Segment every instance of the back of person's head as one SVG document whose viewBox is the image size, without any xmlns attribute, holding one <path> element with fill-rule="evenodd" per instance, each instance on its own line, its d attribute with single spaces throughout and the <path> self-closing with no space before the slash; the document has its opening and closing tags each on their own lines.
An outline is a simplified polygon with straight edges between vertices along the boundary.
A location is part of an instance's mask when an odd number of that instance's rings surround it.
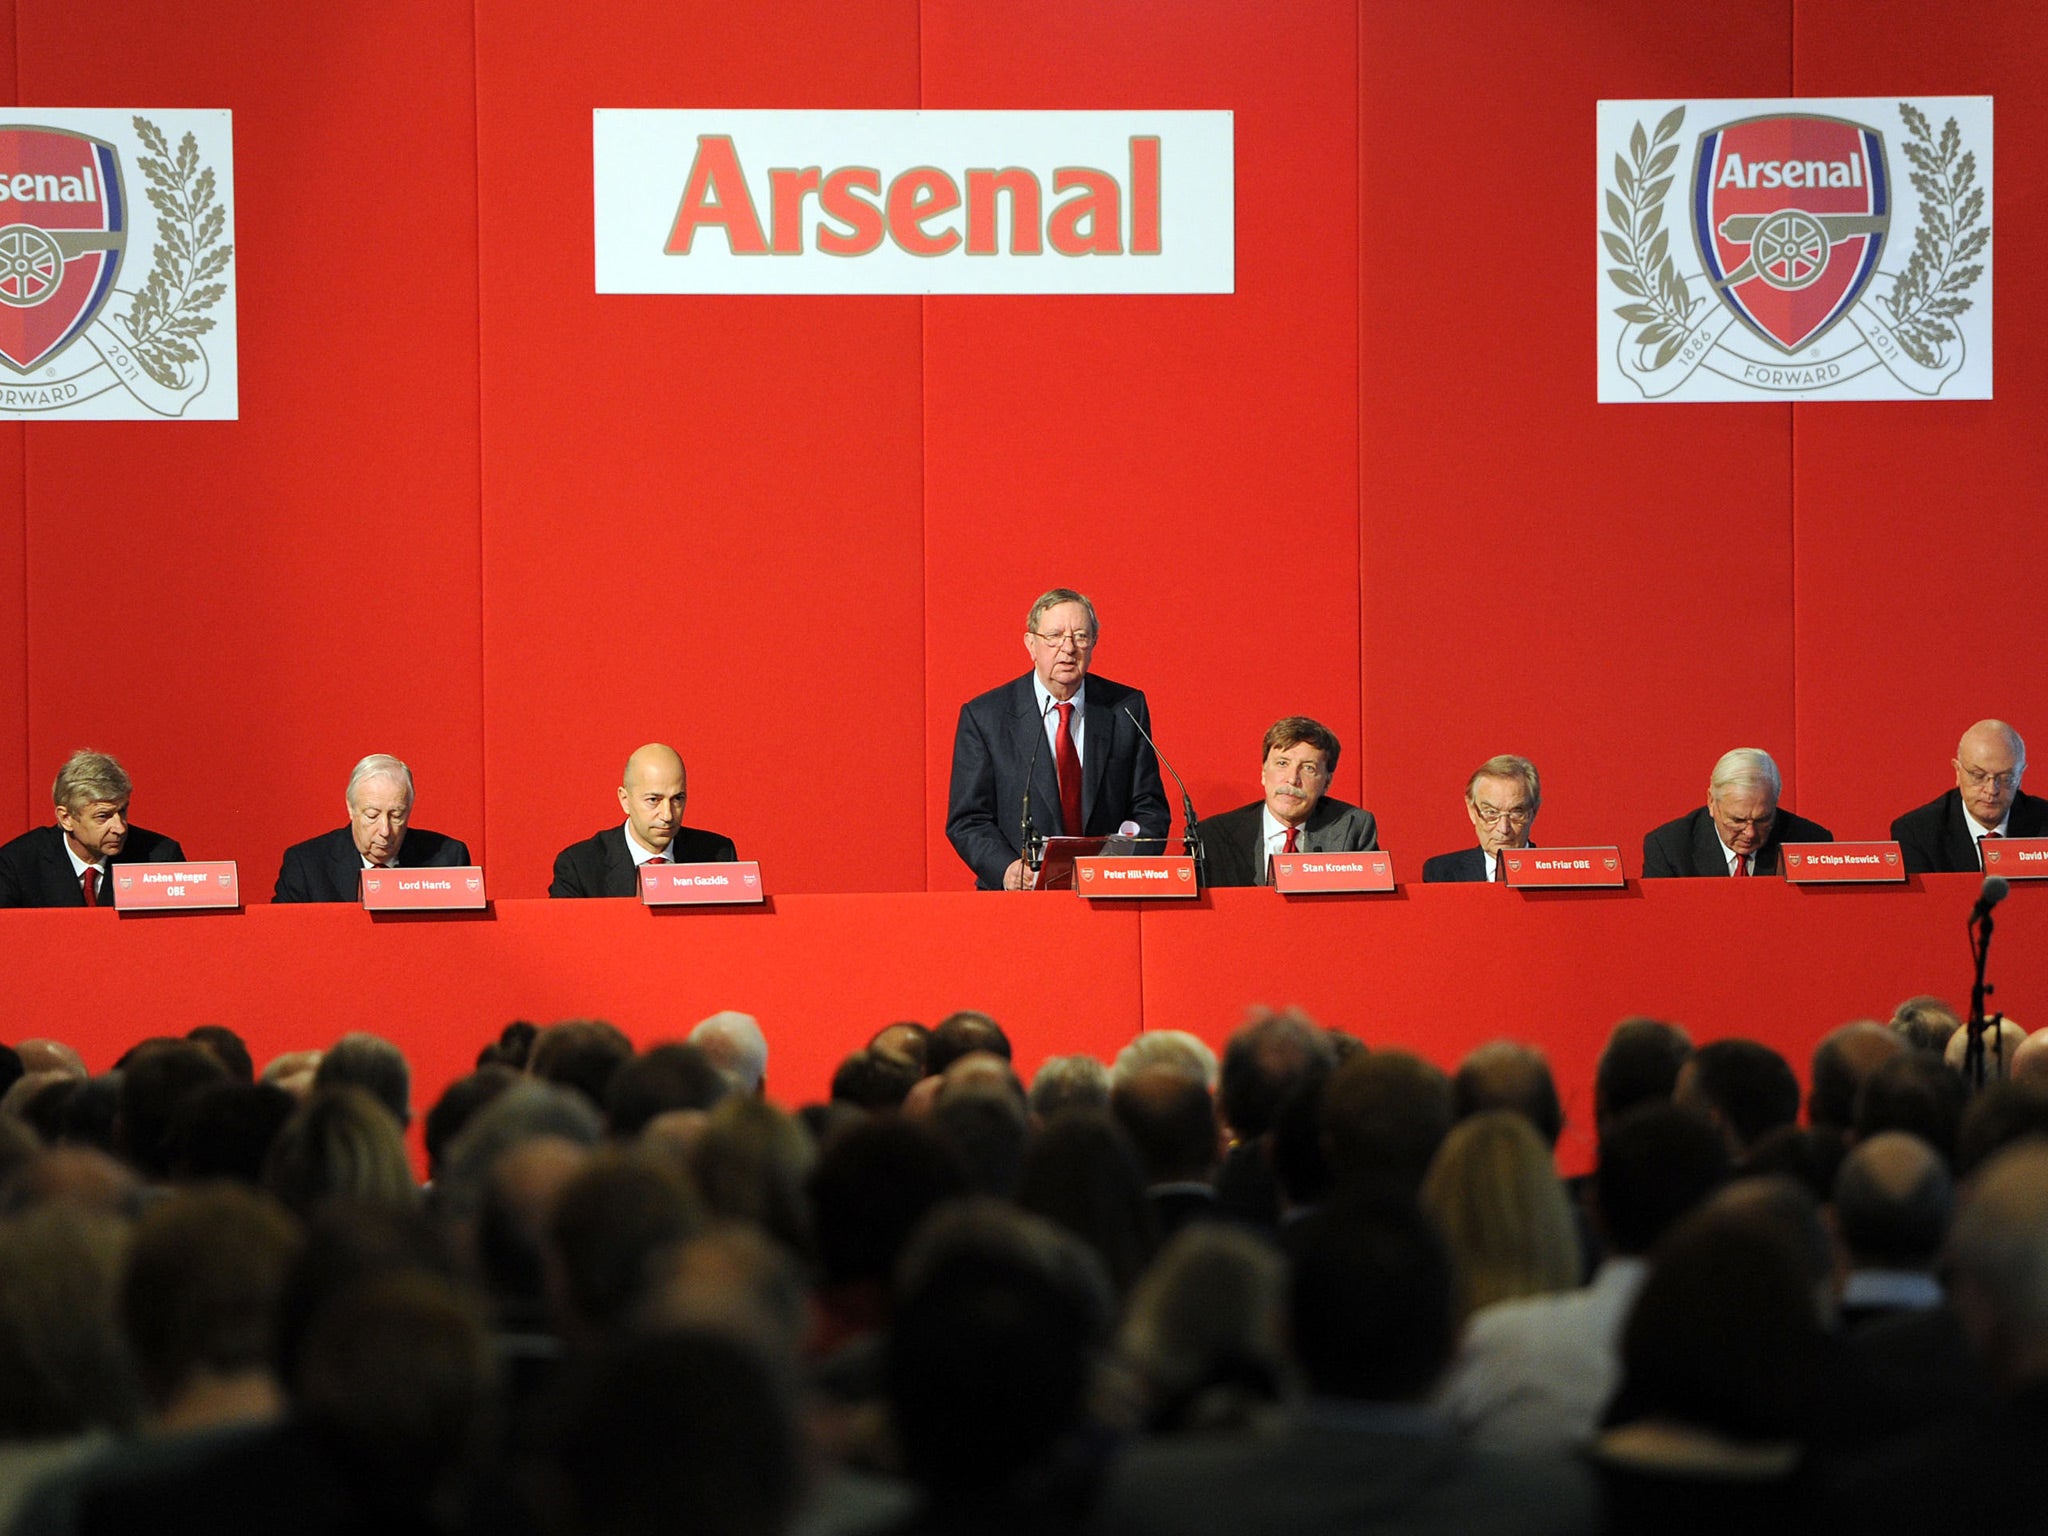
<svg viewBox="0 0 2048 1536">
<path fill-rule="evenodd" d="M 416 1272 L 449 1279 L 453 1268 L 440 1232 L 418 1207 L 343 1195 L 324 1201 L 302 1223 L 302 1241 L 286 1274 L 276 1307 L 272 1337 L 278 1379 L 295 1395 L 308 1336 L 332 1302 L 358 1286 L 389 1275 Z M 388 1115 L 376 1108 L 377 1117 L 388 1125 Z"/>
<path fill-rule="evenodd" d="M 548 1464 L 560 1485 L 554 1502 L 566 1506 L 567 1527 L 583 1536 L 665 1536 L 676 1531 L 701 1536 L 778 1536 L 788 1529 L 804 1490 L 804 1459 L 796 1397 L 786 1371 L 761 1347 L 726 1330 L 697 1326 L 661 1330 L 608 1342 L 572 1373 Z"/>
<path fill-rule="evenodd" d="M 1202 1080 L 1172 1067 L 1152 1067 L 1127 1075 L 1115 1084 L 1110 1107 L 1139 1155 L 1149 1184 L 1207 1181 L 1217 1164 L 1220 1148 L 1214 1101 Z"/>
<path fill-rule="evenodd" d="M 514 1020 L 506 1025 L 497 1037 L 479 1050 L 474 1067 L 503 1066 L 517 1072 L 526 1071 L 531 1053 L 539 1034 L 539 1028 L 528 1020 Z"/>
<path fill-rule="evenodd" d="M 1555 1148 L 1563 1127 L 1563 1111 L 1550 1065 L 1539 1050 L 1517 1042 L 1500 1039 L 1477 1047 L 1463 1059 L 1452 1079 L 1454 1116 L 1459 1122 L 1490 1110 L 1509 1110 L 1523 1115 L 1548 1147 Z"/>
<path fill-rule="evenodd" d="M 1670 1101 L 1681 1068 L 1694 1052 L 1688 1032 L 1675 1024 L 1636 1016 L 1620 1021 L 1610 1034 L 1597 1062 L 1595 1082 L 1595 1111 L 1597 1123 L 1616 1118 L 1641 1104 Z"/>
<path fill-rule="evenodd" d="M 609 1091 L 600 1102 L 605 1106 L 608 1129 L 616 1139 L 628 1140 L 640 1134 L 654 1118 L 674 1110 L 709 1110 L 735 1091 L 733 1080 L 718 1067 L 705 1049 L 691 1042 L 658 1044 L 622 1063 L 610 1080 Z"/>
<path fill-rule="evenodd" d="M 1945 1239 L 1954 1204 L 1953 1184 L 1943 1160 L 1929 1145 L 1905 1132 L 1885 1132 L 1857 1145 L 1844 1160 L 1834 1190 L 1835 1221 L 1845 1247 L 1858 1267 L 1924 1270 L 1932 1267 Z"/>
<path fill-rule="evenodd" d="M 231 1080 L 201 1089 L 184 1100 L 174 1122 L 175 1170 L 180 1181 L 192 1183 L 224 1178 L 252 1186 L 260 1184 L 268 1151 L 295 1111 L 298 1103 L 287 1091 L 269 1084 Z"/>
<path fill-rule="evenodd" d="M 1110 1076 L 1107 1068 L 1094 1057 L 1083 1054 L 1049 1057 L 1033 1077 L 1027 1100 L 1030 1113 L 1043 1123 L 1058 1114 L 1073 1109 L 1099 1111 L 1108 1108 L 1110 1093 Z"/>
<path fill-rule="evenodd" d="M 885 1026 L 876 1032 L 866 1044 L 869 1049 L 886 1050 L 910 1060 L 917 1066 L 920 1076 L 924 1076 L 932 1032 L 929 1027 L 917 1021 L 900 1021 Z"/>
<path fill-rule="evenodd" d="M 94 1428 L 122 1429 L 133 1421 L 137 1404 L 132 1377 L 116 1326 L 116 1297 L 129 1234 L 126 1221 L 59 1201 L 0 1221 L 0 1444 L 75 1435 Z"/>
<path fill-rule="evenodd" d="M 768 1043 L 758 1021 L 751 1015 L 729 1010 L 711 1015 L 693 1027 L 687 1041 L 702 1050 L 710 1060 L 742 1092 L 752 1094 L 761 1092 L 765 1083 L 768 1063 Z"/>
<path fill-rule="evenodd" d="M 526 1071 L 535 1078 L 576 1090 L 601 1110 L 605 1106 L 613 1075 L 634 1055 L 633 1046 L 622 1030 L 604 1020 L 567 1020 L 539 1032 L 528 1059 Z"/>
<path fill-rule="evenodd" d="M 481 1067 L 449 1084 L 426 1115 L 423 1124 L 423 1139 L 430 1178 L 437 1178 L 449 1148 L 478 1112 L 519 1080 L 519 1074 L 509 1066 L 494 1064 Z"/>
<path fill-rule="evenodd" d="M 1441 1070 L 1410 1052 L 1380 1049 L 1354 1057 L 1331 1074 L 1323 1090 L 1320 1109 L 1323 1145 L 1336 1186 L 1345 1190 L 1361 1190 L 1374 1183 L 1386 1183 L 1409 1192 L 1417 1190 L 1452 1124 L 1452 1095 L 1449 1080 Z"/>
<path fill-rule="evenodd" d="M 1982 1081 L 1989 1082 L 2009 1078 L 2028 1037 L 2024 1028 L 2012 1019 L 2001 1019 L 1995 1028 L 1988 1025 L 1979 1031 L 1983 1058 Z M 1967 1024 L 1951 1035 L 1943 1053 L 1943 1061 L 1950 1071 L 1967 1074 L 1971 1033 Z"/>
<path fill-rule="evenodd" d="M 392 1114 L 402 1130 L 412 1121 L 410 1069 L 403 1054 L 389 1041 L 364 1031 L 345 1035 L 324 1053 L 314 1075 L 315 1089 L 350 1085 L 365 1090 Z"/>
<path fill-rule="evenodd" d="M 1724 1129 L 1739 1156 L 1774 1128 L 1797 1122 L 1800 1105 L 1799 1085 L 1791 1067 L 1779 1053 L 1758 1042 L 1740 1039 L 1714 1041 L 1697 1049 L 1682 1073 L 1676 1095 L 1679 1105 L 1705 1114 Z"/>
<path fill-rule="evenodd" d="M 2048 1371 L 2048 1142 L 2032 1138 L 1996 1153 L 1966 1188 L 1950 1232 L 1947 1252 L 1953 1300 L 1976 1354 L 2007 1387 L 2040 1380 Z"/>
<path fill-rule="evenodd" d="M 1252 1141 L 1270 1131 L 1280 1106 L 1295 1084 L 1305 1077 L 1335 1065 L 1335 1051 L 1326 1032 L 1305 1016 L 1292 1012 L 1258 1012 L 1227 1041 L 1220 1071 L 1219 1103 L 1224 1120 L 1238 1141 Z"/>
<path fill-rule="evenodd" d="M 1737 1172 L 1741 1177 L 1782 1176 L 1800 1184 L 1820 1203 L 1831 1201 L 1839 1169 L 1849 1147 L 1845 1132 L 1828 1125 L 1805 1127 L 1794 1125 L 1781 1126 L 1769 1132 L 1755 1144 L 1741 1161 Z"/>
<path fill-rule="evenodd" d="M 1919 1136 L 1953 1165 L 1957 1149 L 1957 1137 L 1968 1098 L 1964 1083 L 1936 1057 L 1915 1050 L 1886 1061 L 1866 1078 L 1858 1094 L 1854 1125 L 1855 1136 L 1860 1141 L 1892 1129 Z"/>
<path fill-rule="evenodd" d="M 587 1098 L 573 1090 L 522 1078 L 479 1109 L 449 1147 L 436 1176 L 434 1195 L 437 1214 L 455 1226 L 475 1218 L 482 1202 L 485 1183 L 498 1159 L 511 1148 L 531 1139 L 549 1136 L 582 1147 L 594 1146 L 602 1137 L 600 1114 Z"/>
<path fill-rule="evenodd" d="M 69 1145 L 94 1148 L 118 1156 L 117 1126 L 122 1089 L 123 1073 L 113 1071 L 79 1080 L 65 1103 L 59 1135 L 62 1141 Z"/>
<path fill-rule="evenodd" d="M 487 1168 L 474 1218 L 461 1224 L 469 1236 L 473 1272 L 485 1291 L 500 1329 L 509 1332 L 538 1332 L 550 1326 L 547 1293 L 548 1232 L 562 1193 L 589 1161 L 590 1146 L 550 1135 L 529 1137 L 503 1149 Z"/>
<path fill-rule="evenodd" d="M 98 1148 L 59 1146 L 46 1148 L 16 1170 L 0 1190 L 0 1215 L 13 1215 L 55 1203 L 94 1213 L 125 1218 L 137 1216 L 143 1205 L 143 1186 L 132 1169 Z"/>
<path fill-rule="evenodd" d="M 85 1081 L 66 1074 L 51 1072 L 35 1072 L 22 1076 L 0 1099 L 0 1115 L 29 1127 L 44 1144 L 54 1143 L 63 1139 L 72 1104 Z"/>
<path fill-rule="evenodd" d="M 300 1241 L 299 1225 L 274 1200 L 235 1184 L 219 1184 L 179 1191 L 151 1208 L 137 1226 L 121 1285 L 120 1304 L 123 1329 L 150 1412 L 164 1416 L 197 1380 L 268 1374 L 272 1356 L 272 1315 Z"/>
<path fill-rule="evenodd" d="M 1148 1426 L 1156 1431 L 1242 1428 L 1250 1410 L 1281 1400 L 1290 1376 L 1286 1339 L 1287 1264 L 1273 1244 L 1247 1229 L 1225 1222 L 1197 1222 L 1172 1237 L 1132 1291 L 1118 1339 L 1118 1354 L 1139 1378 Z"/>
<path fill-rule="evenodd" d="M 227 1070 L 232 1081 L 248 1085 L 255 1081 L 253 1060 L 246 1044 L 238 1033 L 220 1024 L 203 1024 L 190 1029 L 184 1038 L 209 1049 Z"/>
<path fill-rule="evenodd" d="M 1053 1119 L 1031 1142 L 1024 1159 L 1015 1197 L 1020 1208 L 1043 1217 L 1087 1243 L 1101 1261 L 1117 1294 L 1125 1294 L 1152 1258 L 1157 1245 L 1156 1219 L 1145 1195 L 1146 1173 L 1127 1134 L 1107 1112 L 1071 1109 Z"/>
<path fill-rule="evenodd" d="M 1943 999 L 1930 995 L 1918 995 L 1898 1003 L 1889 1025 L 1913 1049 L 1941 1054 L 1945 1049 L 1951 1036 L 1961 1027 L 1961 1017 Z"/>
<path fill-rule="evenodd" d="M 889 1117 L 851 1126 L 825 1144 L 808 1184 L 821 1273 L 828 1283 L 887 1283 L 916 1226 L 941 1202 L 968 1193 L 967 1173 L 952 1146 L 924 1125 Z"/>
<path fill-rule="evenodd" d="M 1959 1179 L 1967 1179 L 2002 1150 L 2026 1138 L 2048 1137 L 2048 1085 L 2028 1082 L 1988 1083 L 1982 1091 L 1970 1099 L 1954 1138 L 1953 1170 Z"/>
<path fill-rule="evenodd" d="M 1460 1280 L 1460 1297 L 1469 1311 L 1516 1298 L 1564 1290 L 1579 1283 L 1580 1250 L 1569 1202 L 1554 1169 L 1551 1152 L 1520 1111 L 1485 1110 L 1457 1124 L 1443 1142 L 1420 1188 L 1421 1205 L 1447 1240 Z"/>
<path fill-rule="evenodd" d="M 1290 1226 L 1284 1236 L 1290 1258 L 1289 1317 L 1296 1364 L 1316 1396 L 1381 1403 L 1416 1403 L 1428 1398 L 1451 1359 L 1459 1311 L 1452 1260 L 1443 1239 L 1410 1197 L 1385 1189 L 1355 1198 L 1340 1198 Z"/>
<path fill-rule="evenodd" d="M 909 1092 L 924 1075 L 921 1064 L 908 1056 L 876 1045 L 854 1052 L 845 1057 L 835 1072 L 830 1085 L 830 1101 L 836 1104 L 850 1104 L 867 1111 L 891 1111 L 900 1109 Z"/>
<path fill-rule="evenodd" d="M 962 1057 L 977 1052 L 987 1052 L 1008 1061 L 1012 1059 L 1012 1045 L 1006 1034 L 995 1020 L 986 1014 L 971 1010 L 961 1010 L 948 1015 L 931 1031 L 924 1062 L 927 1075 L 940 1075 Z"/>
<path fill-rule="evenodd" d="M 663 1160 L 638 1151 L 615 1149 L 599 1153 L 561 1189 L 550 1224 L 549 1238 L 560 1278 L 565 1327 L 586 1337 L 599 1335 L 627 1321 L 645 1293 L 651 1258 L 665 1248 L 683 1242 L 702 1229 L 704 1218 L 698 1201 L 686 1180 Z"/>
<path fill-rule="evenodd" d="M 808 1255 L 811 1250 L 810 1218 L 804 1191 L 818 1154 L 807 1132 L 795 1119 L 762 1099 L 744 1094 L 729 1098 L 710 1113 L 707 1122 L 689 1152 L 688 1171 L 709 1216 L 753 1225 L 780 1243 L 794 1255 Z"/>
<path fill-rule="evenodd" d="M 304 1218 L 324 1200 L 339 1196 L 411 1206 L 417 1195 L 402 1136 L 386 1105 L 359 1088 L 346 1086 L 317 1090 L 299 1105 L 271 1145 L 264 1167 L 263 1186 L 294 1213 Z"/>
<path fill-rule="evenodd" d="M 973 1078 L 957 1080 L 949 1077 L 940 1092 L 928 1123 L 955 1148 L 976 1192 L 1006 1197 L 1014 1191 L 1030 1135 L 1027 1110 L 1014 1092 L 1000 1082 Z"/>
<path fill-rule="evenodd" d="M 1801 1256 L 1814 1314 L 1833 1327 L 1839 1300 L 1839 1272 L 1835 1244 L 1823 1215 L 1820 1199 L 1803 1182 L 1786 1176 L 1740 1174 L 1709 1198 L 1702 1210 L 1770 1226 Z"/>
<path fill-rule="evenodd" d="M 25 1074 L 46 1071 L 57 1071 L 82 1080 L 89 1075 L 82 1056 L 73 1046 L 54 1039 L 35 1037 L 18 1041 L 14 1048 L 21 1061 Z"/>
<path fill-rule="evenodd" d="M 228 1071 L 211 1051 L 198 1044 L 176 1041 L 133 1052 L 122 1069 L 115 1135 L 122 1155 L 146 1178 L 163 1181 L 172 1175 L 175 1155 L 173 1128 L 182 1100 L 202 1088 L 230 1080 Z"/>
<path fill-rule="evenodd" d="M 1909 1048 L 1901 1036 L 1886 1026 L 1865 1020 L 1848 1024 L 1826 1034 L 1815 1048 L 1811 1058 L 1807 1118 L 1810 1125 L 1847 1131 L 1853 1127 L 1857 1097 L 1863 1082 L 1883 1063 Z"/>
<path fill-rule="evenodd" d="M 1601 1225 L 1614 1250 L 1627 1257 L 1647 1254 L 1676 1222 L 1705 1202 L 1730 1176 L 1730 1161 L 1724 1139 L 1700 1118 L 1666 1104 L 1648 1103 L 1603 1124 L 1593 1188 Z"/>
<path fill-rule="evenodd" d="M 1136 1037 L 1120 1051 L 1111 1067 L 1112 1087 L 1117 1086 L 1144 1072 L 1161 1068 L 1178 1072 L 1200 1082 L 1212 1096 L 1217 1092 L 1220 1080 L 1220 1063 L 1214 1050 L 1196 1035 L 1182 1030 L 1147 1030 Z"/>
</svg>

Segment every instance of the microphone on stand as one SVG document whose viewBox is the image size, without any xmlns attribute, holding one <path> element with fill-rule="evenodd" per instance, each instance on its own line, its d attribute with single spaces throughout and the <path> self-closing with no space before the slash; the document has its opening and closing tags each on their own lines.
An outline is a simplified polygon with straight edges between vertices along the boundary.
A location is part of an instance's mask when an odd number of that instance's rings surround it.
<svg viewBox="0 0 2048 1536">
<path fill-rule="evenodd" d="M 1205 862 L 1199 835 L 1199 824 L 1189 791 L 1181 777 L 1161 752 L 1145 727 L 1127 704 L 1123 711 L 1173 777 L 1182 794 L 1184 821 L 1184 841 L 1195 860 L 1198 874 L 1203 871 Z"/>
<path fill-rule="evenodd" d="M 1031 811 L 1031 791 L 1037 757 L 1045 739 L 1045 719 L 1054 705 L 1041 710 L 1022 795 L 1020 827 L 1021 853 L 1028 868 L 1036 873 L 1041 859 L 1034 854 L 1034 845 L 1037 841 Z"/>
<path fill-rule="evenodd" d="M 1975 923 L 1987 918 L 1992 910 L 2009 895 L 2010 889 L 2009 883 L 2003 876 L 1991 875 L 1984 880 L 1979 897 L 1972 910 L 1970 921 Z"/>
</svg>

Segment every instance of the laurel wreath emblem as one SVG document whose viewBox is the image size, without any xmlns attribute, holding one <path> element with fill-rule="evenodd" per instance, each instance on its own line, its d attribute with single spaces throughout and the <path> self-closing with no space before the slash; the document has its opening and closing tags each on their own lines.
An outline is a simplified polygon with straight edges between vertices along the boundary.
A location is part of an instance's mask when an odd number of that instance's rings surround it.
<svg viewBox="0 0 2048 1536">
<path fill-rule="evenodd" d="M 1938 366 L 1948 344 L 1958 339 L 1951 321 L 1973 307 L 1966 294 L 1982 274 L 1982 265 L 1966 265 L 1982 253 L 1991 238 L 1990 226 L 1980 226 L 1984 200 L 1983 188 L 1973 186 L 1976 168 L 1974 153 L 1963 152 L 1957 121 L 1951 116 L 1937 139 L 1926 116 L 1908 103 L 1901 103 L 1901 113 L 1911 135 L 1900 147 L 1914 169 L 1910 181 L 1921 197 L 1921 221 L 1914 233 L 1914 251 L 1883 302 L 1892 313 L 1894 332 L 1903 350 L 1924 366 Z"/>
<path fill-rule="evenodd" d="M 185 366 L 202 360 L 194 339 L 213 329 L 215 321 L 205 314 L 226 294 L 225 284 L 213 281 L 225 272 L 233 256 L 233 245 L 220 243 L 226 220 L 225 207 L 216 200 L 214 171 L 200 165 L 195 135 L 187 131 L 174 151 L 159 127 L 138 115 L 132 123 L 148 154 L 136 160 L 147 182 L 146 196 L 159 215 L 153 267 L 125 318 L 136 360 L 152 379 L 169 389 L 183 386 Z"/>
<path fill-rule="evenodd" d="M 1600 231 L 1608 253 L 1619 265 L 1608 270 L 1609 281 L 1635 301 L 1617 306 L 1614 311 L 1625 322 L 1642 328 L 1635 339 L 1642 347 L 1656 346 L 1652 367 L 1662 367 L 1683 347 L 1694 302 L 1690 288 L 1669 253 L 1669 234 L 1662 226 L 1664 202 L 1673 180 L 1671 172 L 1678 153 L 1676 138 L 1687 110 L 1681 105 L 1665 115 L 1647 137 L 1640 121 L 1633 127 L 1627 155 L 1615 155 L 1615 185 L 1606 191 L 1606 207 L 1614 228 Z"/>
</svg>

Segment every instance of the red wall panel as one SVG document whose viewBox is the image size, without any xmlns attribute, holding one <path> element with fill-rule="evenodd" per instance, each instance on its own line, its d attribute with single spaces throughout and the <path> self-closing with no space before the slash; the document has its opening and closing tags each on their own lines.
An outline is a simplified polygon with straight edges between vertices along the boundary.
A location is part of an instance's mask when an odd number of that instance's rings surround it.
<svg viewBox="0 0 2048 1536">
<path fill-rule="evenodd" d="M 1953 785 L 1950 761 L 1961 732 L 1978 717 L 2004 717 L 2048 748 L 2048 608 L 2026 599 L 2023 573 L 2035 565 L 2041 486 L 2048 477 L 2048 336 L 2033 275 L 2048 258 L 2048 87 L 2041 70 L 2048 20 L 2039 8 L 1979 2 L 1946 10 L 1934 22 L 1905 4 L 1800 0 L 1796 86 L 1803 95 L 1993 95 L 1997 146 L 1993 241 L 2004 279 L 1995 310 L 1996 399 L 1984 402 L 1796 406 L 1798 680 L 1802 775 L 1837 787 L 1847 832 L 1882 837 L 1893 817 Z M 1910 230 L 1896 224 L 1886 270 L 1897 271 L 1910 247 Z M 1914 39 L 1909 67 L 1902 67 L 1895 43 L 1905 28 Z M 1989 278 L 1978 283 L 1977 302 L 1989 302 Z M 1881 274 L 1871 291 L 1885 295 L 1890 282 Z M 1986 596 L 1987 582 L 2012 596 Z"/>
<path fill-rule="evenodd" d="M 1105 639 L 1096 661 L 1104 675 L 1147 689 L 1162 748 L 1187 777 L 1199 811 L 1221 811 L 1258 795 L 1259 736 L 1278 715 L 1317 715 L 1350 744 L 1358 739 L 1355 400 L 1354 6 L 1334 0 L 1284 4 L 1152 4 L 1142 0 L 1063 0 L 1020 8 L 931 0 L 922 9 L 925 107 L 1232 109 L 1235 114 L 1237 218 L 1236 293 L 1220 296 L 930 298 L 927 302 L 925 415 L 928 663 L 926 836 L 933 889 L 973 883 L 942 834 L 952 739 L 961 702 L 1025 670 L 1021 621 L 1032 598 L 1054 584 L 1078 587 L 1097 601 Z M 1357 796 L 1356 757 L 1345 755 L 1333 792 Z"/>
<path fill-rule="evenodd" d="M 493 7 L 480 18 L 479 81 L 485 476 L 486 711 L 497 891 L 539 895 L 557 849 L 619 817 L 614 791 L 626 753 L 648 739 L 671 741 L 691 764 L 691 822 L 731 834 L 776 890 L 919 888 L 922 727 L 918 309 L 915 298 L 598 297 L 592 293 L 591 114 L 595 107 L 910 107 L 916 104 L 915 8 L 906 0 L 795 4 L 766 11 L 643 0 L 591 10 Z"/>
<path fill-rule="evenodd" d="M 263 0 L 197 0 L 191 5 L 84 8 L 54 0 L 20 0 L 20 80 L 25 104 L 226 107 L 234 112 L 241 419 L 230 423 L 35 423 L 28 428 L 29 761 L 40 784 L 73 747 L 93 744 L 121 755 L 138 783 L 135 814 L 199 854 L 239 859 L 251 894 L 267 891 L 283 844 L 337 825 L 348 766 L 372 749 L 406 755 L 422 781 L 421 820 L 481 843 L 473 87 L 470 5 L 448 0 L 399 8 L 278 6 Z"/>
</svg>

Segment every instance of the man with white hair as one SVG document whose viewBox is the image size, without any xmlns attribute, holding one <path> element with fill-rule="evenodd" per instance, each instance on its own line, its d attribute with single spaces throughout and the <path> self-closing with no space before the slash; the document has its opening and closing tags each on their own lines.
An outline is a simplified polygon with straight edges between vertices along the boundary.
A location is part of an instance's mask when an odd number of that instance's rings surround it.
<svg viewBox="0 0 2048 1536">
<path fill-rule="evenodd" d="M 83 749 L 72 754 L 61 767 L 51 791 L 57 824 L 33 829 L 0 847 L 0 907 L 71 907 L 112 906 L 111 866 L 118 863 L 183 861 L 184 855 L 176 841 L 133 825 L 127 817 L 133 787 L 129 777 L 114 757 Z"/>
<path fill-rule="evenodd" d="M 758 1022 L 752 1015 L 728 1010 L 711 1015 L 697 1024 L 688 1037 L 688 1043 L 697 1047 L 745 1093 L 759 1096 L 764 1090 L 769 1047 Z"/>
<path fill-rule="evenodd" d="M 1899 843 L 1907 873 L 1972 872 L 1984 867 L 1982 843 L 1987 838 L 2048 836 L 2048 801 L 2025 794 L 2020 787 L 2026 765 L 2026 745 L 2012 726 L 2000 720 L 1988 719 L 1973 724 L 1960 740 L 1953 763 L 1957 785 L 1924 806 L 1900 816 L 1891 825 L 1891 837 Z"/>
<path fill-rule="evenodd" d="M 1652 830 L 1644 839 L 1642 878 L 1776 875 L 1780 872 L 1779 849 L 1786 843 L 1833 842 L 1830 830 L 1778 807 L 1782 784 L 1779 770 L 1769 754 L 1756 748 L 1738 748 L 1723 755 L 1711 773 L 1707 806 Z"/>
<path fill-rule="evenodd" d="M 438 833 L 409 826 L 414 797 L 414 781 L 407 764 L 385 753 L 364 757 L 353 769 L 344 792 L 349 825 L 289 847 L 285 852 L 272 900 L 277 903 L 353 902 L 358 899 L 361 872 L 374 868 L 440 868 L 466 866 L 473 862 L 465 843 Z"/>
</svg>

